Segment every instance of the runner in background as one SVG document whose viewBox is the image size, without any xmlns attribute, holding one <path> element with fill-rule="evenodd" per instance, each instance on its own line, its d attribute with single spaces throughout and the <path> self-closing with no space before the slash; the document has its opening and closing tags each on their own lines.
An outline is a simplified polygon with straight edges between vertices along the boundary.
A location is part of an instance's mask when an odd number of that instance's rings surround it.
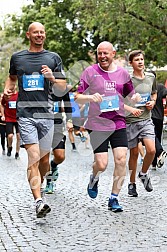
<svg viewBox="0 0 167 252">
<path fill-rule="evenodd" d="M 2 93 L 0 96 L 0 129 L 1 143 L 2 151 L 2 155 L 5 155 L 6 153 L 5 149 L 6 135 L 6 124 L 3 120 L 2 122 L 1 116 L 2 118 L 1 109 L 1 102 L 3 95 Z"/>
<path fill-rule="evenodd" d="M 1 101 L 1 110 L 2 118 L 1 116 L 2 121 L 6 122 L 6 128 L 7 142 L 8 148 L 7 152 L 7 156 L 10 157 L 12 152 L 13 147 L 12 144 L 13 146 L 14 129 L 16 133 L 16 144 L 15 159 L 19 159 L 20 143 L 20 136 L 17 119 L 16 112 L 16 102 L 18 98 L 18 91 L 17 93 L 16 89 L 9 99 L 5 99 L 4 95 Z"/>
<path fill-rule="evenodd" d="M 152 163 L 152 169 L 156 171 L 156 167 L 161 168 L 164 164 L 166 156 L 167 158 L 167 153 L 164 149 L 162 145 L 162 133 L 163 129 L 164 113 L 163 99 L 165 98 L 166 100 L 167 93 L 167 89 L 163 83 L 158 83 L 157 86 L 157 97 L 156 102 L 151 114 L 151 117 L 155 127 L 155 134 L 156 136 L 155 141 L 156 151 L 154 159 Z M 155 72 L 154 75 L 156 76 Z"/>
<path fill-rule="evenodd" d="M 68 131 L 69 139 L 71 143 L 72 147 L 72 151 L 76 151 L 77 150 L 75 142 L 75 136 L 79 136 L 81 141 L 84 142 L 86 142 L 87 138 L 84 134 L 85 134 L 85 129 L 83 127 L 84 122 L 84 118 L 81 117 L 81 111 L 84 110 L 84 105 L 79 105 L 79 104 L 75 102 L 74 98 L 76 89 L 75 90 L 75 87 L 69 91 L 69 95 L 72 109 L 72 120 L 73 128 L 70 128 Z"/>
<path fill-rule="evenodd" d="M 51 160 L 50 167 L 50 171 L 48 175 L 46 177 L 46 186 L 45 191 L 48 195 L 54 193 L 57 179 L 58 179 L 58 167 L 65 159 L 65 148 L 66 136 L 63 131 L 64 131 L 64 125 L 62 111 L 62 102 L 63 104 L 63 111 L 65 112 L 66 118 L 66 129 L 68 130 L 73 127 L 72 122 L 71 116 L 72 112 L 70 100 L 68 92 L 65 92 L 66 94 L 62 96 L 55 96 L 52 92 L 52 98 L 54 102 L 54 132 L 52 145 L 52 149 L 53 159 Z"/>
<path fill-rule="evenodd" d="M 144 60 L 144 52 L 140 50 L 134 50 L 129 53 L 129 62 L 133 68 L 133 71 L 131 75 L 131 79 L 133 83 L 136 92 L 140 93 L 141 100 L 133 106 L 129 106 L 125 105 L 125 109 L 130 113 L 126 117 L 126 129 L 128 141 L 128 147 L 130 151 L 129 161 L 128 161 L 130 176 L 130 182 L 128 185 L 128 195 L 133 197 L 137 197 L 138 195 L 136 187 L 136 181 L 137 163 L 139 151 L 138 144 L 141 140 L 145 147 L 145 154 L 143 162 L 141 169 L 138 174 L 138 177 L 142 183 L 144 187 L 147 192 L 151 192 L 153 189 L 150 178 L 148 172 L 150 166 L 154 158 L 155 152 L 155 138 L 154 125 L 151 119 L 151 111 L 155 105 L 157 97 L 156 79 L 153 73 L 149 73 L 144 71 L 145 67 Z"/>
</svg>

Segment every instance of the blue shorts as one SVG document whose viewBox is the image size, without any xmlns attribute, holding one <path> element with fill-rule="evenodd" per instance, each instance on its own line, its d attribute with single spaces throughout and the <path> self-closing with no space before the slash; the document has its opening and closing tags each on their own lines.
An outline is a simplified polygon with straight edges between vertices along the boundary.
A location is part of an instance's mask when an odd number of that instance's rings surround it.
<svg viewBox="0 0 167 252">
<path fill-rule="evenodd" d="M 43 119 L 25 118 L 22 117 L 18 119 L 18 122 L 20 134 L 20 143 L 21 147 L 24 147 L 25 144 L 39 144 L 39 146 L 41 150 L 50 151 L 52 144 L 54 129 L 54 120 L 52 119 Z"/>
</svg>

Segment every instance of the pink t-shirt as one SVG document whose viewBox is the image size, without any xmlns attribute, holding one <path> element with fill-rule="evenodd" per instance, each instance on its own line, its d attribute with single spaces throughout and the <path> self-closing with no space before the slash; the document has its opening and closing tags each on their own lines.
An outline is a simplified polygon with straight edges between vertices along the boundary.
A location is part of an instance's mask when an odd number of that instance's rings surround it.
<svg viewBox="0 0 167 252">
<path fill-rule="evenodd" d="M 132 82 L 131 82 L 129 73 L 123 68 L 118 66 L 115 71 L 105 71 L 100 68 L 99 64 L 94 64 L 94 65 L 87 67 L 82 74 L 80 80 L 80 84 L 78 88 L 78 93 L 89 94 L 93 94 L 97 93 L 97 92 L 103 96 L 103 103 L 90 102 L 89 107 L 89 111 L 87 120 L 85 124 L 85 128 L 90 130 L 101 131 L 112 131 L 124 128 L 126 128 L 125 116 L 124 107 L 124 99 L 128 94 L 130 97 L 134 94 L 134 90 Z"/>
</svg>

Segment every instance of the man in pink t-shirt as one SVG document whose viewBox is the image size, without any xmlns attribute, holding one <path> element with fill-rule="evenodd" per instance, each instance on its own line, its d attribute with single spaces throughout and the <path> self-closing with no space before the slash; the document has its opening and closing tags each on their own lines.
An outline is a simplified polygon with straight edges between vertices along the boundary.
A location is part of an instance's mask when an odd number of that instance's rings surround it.
<svg viewBox="0 0 167 252">
<path fill-rule="evenodd" d="M 90 177 L 90 181 L 87 189 L 88 193 L 91 198 L 96 198 L 98 193 L 99 174 L 105 171 L 108 163 L 108 145 L 110 144 L 113 151 L 115 165 L 114 172 L 113 186 L 112 187 L 111 195 L 108 202 L 108 209 L 114 212 L 120 212 L 124 210 L 119 204 L 118 199 L 118 195 L 121 189 L 126 173 L 126 167 L 127 143 L 126 126 L 124 110 L 124 98 L 127 96 L 131 97 L 134 93 L 134 89 L 128 73 L 125 69 L 116 65 L 114 61 L 115 51 L 112 44 L 108 41 L 104 41 L 99 44 L 97 48 L 97 54 L 98 64 L 95 64 L 86 68 L 82 74 L 80 80 L 80 84 L 78 88 L 78 92 L 75 98 L 78 103 L 89 103 L 89 111 L 87 120 L 85 124 L 85 127 L 88 131 L 90 135 L 90 141 L 94 152 L 93 173 Z"/>
</svg>

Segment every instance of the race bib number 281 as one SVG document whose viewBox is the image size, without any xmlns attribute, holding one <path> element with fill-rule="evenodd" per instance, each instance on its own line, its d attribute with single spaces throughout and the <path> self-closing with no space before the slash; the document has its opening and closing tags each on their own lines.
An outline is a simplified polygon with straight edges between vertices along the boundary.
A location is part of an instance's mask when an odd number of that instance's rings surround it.
<svg viewBox="0 0 167 252">
<path fill-rule="evenodd" d="M 26 91 L 44 90 L 44 76 L 42 75 L 23 75 L 23 89 Z"/>
</svg>

